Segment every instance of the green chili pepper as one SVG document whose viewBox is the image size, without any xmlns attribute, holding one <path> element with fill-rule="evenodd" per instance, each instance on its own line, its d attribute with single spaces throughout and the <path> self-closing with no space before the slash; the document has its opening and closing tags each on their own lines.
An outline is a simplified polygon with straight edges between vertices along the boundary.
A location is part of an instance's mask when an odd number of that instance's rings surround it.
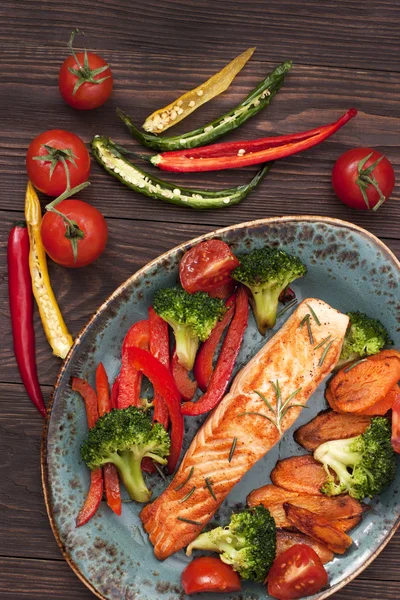
<svg viewBox="0 0 400 600">
<path fill-rule="evenodd" d="M 98 162 L 112 175 L 118 179 L 125 185 L 137 192 L 152 198 L 176 205 L 199 209 L 220 208 L 237 204 L 253 190 L 270 170 L 272 163 L 268 163 L 258 172 L 248 184 L 218 191 L 205 191 L 180 187 L 161 180 L 152 176 L 139 168 L 125 158 L 119 151 L 116 145 L 108 138 L 95 136 L 91 143 L 92 152 Z"/>
<path fill-rule="evenodd" d="M 285 77 L 292 65 L 291 61 L 286 61 L 273 70 L 243 101 L 229 112 L 200 128 L 179 136 L 161 137 L 141 132 L 133 123 L 128 115 L 118 108 L 116 113 L 136 139 L 145 146 L 158 150 L 164 151 L 198 147 L 210 143 L 246 122 L 250 118 L 257 114 L 269 104 L 282 85 Z"/>
</svg>

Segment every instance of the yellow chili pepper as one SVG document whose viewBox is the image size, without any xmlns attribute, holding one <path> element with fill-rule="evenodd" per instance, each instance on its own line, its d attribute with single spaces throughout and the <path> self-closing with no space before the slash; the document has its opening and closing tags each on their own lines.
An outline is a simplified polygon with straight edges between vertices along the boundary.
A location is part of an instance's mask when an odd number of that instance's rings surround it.
<svg viewBox="0 0 400 600">
<path fill-rule="evenodd" d="M 37 303 L 43 327 L 49 343 L 55 355 L 60 357 L 65 358 L 74 341 L 68 331 L 62 316 L 50 283 L 45 252 L 42 242 L 40 230 L 42 217 L 39 200 L 32 183 L 28 181 L 25 200 L 25 217 L 29 233 L 30 247 L 29 263 L 32 282 L 33 293 Z"/>
<path fill-rule="evenodd" d="M 189 91 L 167 106 L 152 113 L 144 122 L 143 127 L 146 131 L 154 133 L 160 133 L 179 122 L 190 114 L 199 107 L 224 91 L 228 88 L 235 77 L 245 65 L 255 51 L 255 48 L 249 48 L 201 85 Z"/>
</svg>

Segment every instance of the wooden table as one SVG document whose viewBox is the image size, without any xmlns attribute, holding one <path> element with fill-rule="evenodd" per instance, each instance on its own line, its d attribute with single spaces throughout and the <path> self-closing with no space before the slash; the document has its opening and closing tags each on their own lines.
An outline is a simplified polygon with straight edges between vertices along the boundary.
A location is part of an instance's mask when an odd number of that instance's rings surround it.
<svg viewBox="0 0 400 600">
<path fill-rule="evenodd" d="M 3 0 L 0 9 L 2 62 L 0 94 L 2 111 L 0 172 L 1 180 L 0 209 L 1 252 L 0 275 L 2 320 L 0 354 L 0 482 L 0 598 L 81 600 L 93 597 L 64 562 L 49 527 L 42 494 L 39 464 L 42 421 L 26 396 L 13 355 L 7 295 L 6 242 L 11 223 L 22 217 L 26 176 L 24 160 L 29 141 L 44 129 L 57 128 L 72 130 L 88 142 L 95 133 L 112 136 L 118 143 L 134 145 L 114 112 L 119 105 L 141 123 L 149 113 L 173 99 L 179 93 L 196 86 L 249 46 L 257 45 L 257 53 L 226 94 L 200 109 L 179 127 L 179 132 L 200 125 L 237 103 L 272 68 L 285 59 L 292 59 L 295 65 L 280 93 L 265 112 L 230 137 L 236 139 L 304 130 L 332 120 L 350 106 L 358 107 L 359 117 L 322 146 L 277 163 L 259 189 L 238 206 L 225 210 L 198 212 L 163 204 L 140 196 L 120 185 L 93 163 L 90 188 L 80 196 L 104 212 L 109 226 L 109 243 L 100 261 L 82 270 L 67 270 L 50 263 L 51 279 L 66 320 L 73 334 L 77 334 L 100 303 L 124 280 L 151 259 L 180 242 L 218 227 L 273 215 L 310 214 L 333 216 L 358 223 L 380 237 L 398 256 L 400 252 L 400 206 L 398 189 L 377 214 L 351 211 L 337 201 L 331 189 L 330 174 L 334 161 L 343 151 L 354 146 L 374 146 L 385 152 L 400 175 L 400 77 L 399 41 L 400 5 L 396 0 L 376 0 L 371 4 L 355 0 L 267 0 L 230 1 L 126 0 L 51 2 L 47 0 Z M 73 27 L 79 26 L 87 35 L 86 43 L 89 49 L 99 49 L 112 66 L 115 82 L 113 97 L 103 108 L 90 112 L 75 111 L 63 103 L 56 86 L 59 66 L 67 54 L 66 42 Z M 399 598 L 400 568 L 400 533 L 368 569 L 333 598 L 385 600 Z M 36 317 L 37 362 L 44 395 L 48 400 L 61 362 L 52 356 Z M 247 181 L 251 173 L 229 171 L 202 176 L 173 177 L 169 180 L 220 188 Z"/>
</svg>

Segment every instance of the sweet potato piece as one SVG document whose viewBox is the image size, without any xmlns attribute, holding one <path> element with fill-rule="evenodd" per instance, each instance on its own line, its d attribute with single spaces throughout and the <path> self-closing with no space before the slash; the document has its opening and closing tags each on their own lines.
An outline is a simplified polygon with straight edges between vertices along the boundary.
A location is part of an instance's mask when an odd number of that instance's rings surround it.
<svg viewBox="0 0 400 600">
<path fill-rule="evenodd" d="M 251 507 L 262 504 L 267 508 L 274 504 L 286 502 L 292 502 L 299 494 L 298 492 L 290 491 L 272 484 L 268 484 L 264 486 L 254 490 L 247 496 L 247 504 Z"/>
<path fill-rule="evenodd" d="M 385 415 L 388 411 L 392 409 L 394 403 L 398 396 L 400 396 L 400 388 L 397 384 L 395 387 L 390 390 L 383 400 L 379 401 L 372 406 L 362 412 L 362 415 L 366 415 L 381 416 Z"/>
<path fill-rule="evenodd" d="M 306 509 L 294 506 L 288 503 L 284 503 L 284 508 L 289 521 L 300 531 L 311 537 L 328 548 L 328 549 L 337 554 L 344 554 L 346 550 L 352 545 L 352 539 L 346 534 L 322 516 L 311 512 Z"/>
<path fill-rule="evenodd" d="M 295 544 L 305 544 L 311 547 L 317 553 L 323 564 L 330 562 L 334 557 L 334 553 L 325 546 L 314 540 L 310 537 L 301 533 L 277 530 L 276 537 L 276 541 L 277 545 L 276 550 L 276 557 Z"/>
<path fill-rule="evenodd" d="M 347 413 L 341 414 L 328 409 L 318 415 L 308 423 L 297 429 L 294 435 L 295 441 L 305 449 L 310 452 L 314 452 L 318 446 L 325 442 L 340 439 L 345 439 L 357 436 L 365 432 L 371 421 L 371 417 L 367 416 Z"/>
<path fill-rule="evenodd" d="M 325 470 L 321 463 L 317 462 L 311 455 L 305 455 L 301 456 L 296 456 L 278 461 L 270 476 L 273 483 L 278 486 L 290 491 L 320 496 L 322 496 L 320 489 L 326 480 L 327 475 Z"/>
<path fill-rule="evenodd" d="M 386 350 L 368 358 L 350 370 L 346 368 L 340 370 L 330 381 L 328 387 L 327 399 L 333 409 L 341 412 L 362 413 L 385 398 L 390 391 L 400 380 L 400 353 L 394 350 Z"/>
<path fill-rule="evenodd" d="M 352 529 L 358 525 L 361 520 L 362 516 L 363 515 L 358 515 L 353 517 L 345 519 L 341 519 L 332 521 L 330 521 L 330 523 L 339 529 L 344 532 L 346 532 Z"/>
</svg>

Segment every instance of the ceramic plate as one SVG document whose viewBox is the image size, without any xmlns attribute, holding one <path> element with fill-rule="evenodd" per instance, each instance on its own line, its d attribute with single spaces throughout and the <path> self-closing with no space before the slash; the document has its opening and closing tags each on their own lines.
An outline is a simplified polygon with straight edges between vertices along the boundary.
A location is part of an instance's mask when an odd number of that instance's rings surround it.
<svg viewBox="0 0 400 600">
<path fill-rule="evenodd" d="M 175 285 L 179 261 L 184 251 L 201 240 L 216 237 L 225 240 L 237 253 L 267 244 L 280 247 L 299 256 L 309 269 L 308 275 L 293 286 L 299 300 L 311 296 L 322 299 L 341 311 L 361 310 L 381 320 L 389 330 L 396 346 L 400 348 L 400 265 L 392 253 L 373 235 L 349 223 L 321 217 L 283 217 L 250 222 L 216 231 L 175 248 L 148 264 L 120 286 L 100 308 L 77 339 L 61 370 L 55 389 L 43 444 L 42 469 L 45 499 L 52 528 L 65 558 L 79 577 L 98 597 L 109 600 L 178 600 L 184 597 L 180 584 L 180 574 L 189 560 L 182 550 L 162 563 L 156 560 L 138 515 L 142 505 L 124 502 L 122 517 L 115 516 L 103 501 L 95 517 L 86 526 L 76 529 L 75 520 L 89 486 L 89 472 L 80 457 L 80 446 L 87 433 L 86 418 L 82 400 L 70 387 L 71 375 L 87 378 L 93 385 L 96 364 L 103 361 L 111 382 L 118 373 L 122 341 L 131 324 L 146 317 L 155 291 L 161 287 Z M 374 500 L 362 521 L 351 533 L 354 543 L 348 552 L 327 565 L 330 587 L 314 595 L 315 599 L 327 598 L 363 570 L 387 543 L 399 524 L 400 504 L 400 468 L 396 482 L 382 495 Z M 232 509 L 242 505 L 251 490 L 269 482 L 269 474 L 278 459 L 305 452 L 293 441 L 293 430 L 326 407 L 323 383 L 312 396 L 309 407 L 282 439 L 239 483 L 219 510 L 215 520 L 221 522 L 228 518 Z M 267 341 L 258 335 L 252 315 L 235 370 L 240 369 Z M 267 597 L 263 586 L 244 582 L 241 594 L 225 595 L 226 599 L 254 600 Z M 201 420 L 186 419 L 186 446 L 191 439 Z M 166 485 L 158 476 L 152 476 L 150 483 L 155 498 Z M 273 335 L 288 316 L 286 312 L 266 338 Z M 222 599 L 220 595 L 207 594 L 207 600 Z"/>
</svg>

